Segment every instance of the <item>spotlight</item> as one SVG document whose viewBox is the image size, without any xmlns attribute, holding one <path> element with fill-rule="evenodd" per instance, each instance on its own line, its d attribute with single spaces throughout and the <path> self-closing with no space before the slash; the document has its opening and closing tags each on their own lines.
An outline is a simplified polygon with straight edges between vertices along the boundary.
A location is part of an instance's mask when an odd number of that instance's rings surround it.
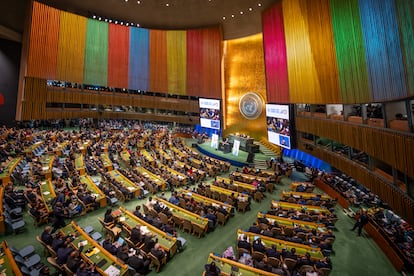
<svg viewBox="0 0 414 276">
<path fill-rule="evenodd" d="M 93 15 L 93 19 L 96 19 L 96 15 Z"/>
<path fill-rule="evenodd" d="M 260 3 L 258 3 L 258 6 L 261 7 L 263 5 Z"/>
<path fill-rule="evenodd" d="M 227 18 L 224 16 L 221 18 L 224 20 Z"/>
<path fill-rule="evenodd" d="M 249 11 L 252 11 L 253 10 L 250 6 L 249 9 Z"/>
<path fill-rule="evenodd" d="M 118 24 L 118 21 L 116 19 L 114 23 L 117 24 Z"/>
<path fill-rule="evenodd" d="M 101 20 L 103 18 L 100 17 L 97 19 Z"/>
<path fill-rule="evenodd" d="M 240 11 L 240 14 L 243 15 L 243 11 Z"/>
<path fill-rule="evenodd" d="M 230 16 L 233 18 L 236 16 L 233 14 Z"/>
</svg>

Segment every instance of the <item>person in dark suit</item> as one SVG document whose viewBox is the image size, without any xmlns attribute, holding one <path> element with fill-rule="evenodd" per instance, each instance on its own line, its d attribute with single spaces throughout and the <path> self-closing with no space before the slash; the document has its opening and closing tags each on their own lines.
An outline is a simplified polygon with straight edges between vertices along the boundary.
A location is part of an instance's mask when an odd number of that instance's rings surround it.
<svg viewBox="0 0 414 276">
<path fill-rule="evenodd" d="M 146 234 L 144 238 L 144 245 L 143 250 L 147 253 L 151 251 L 151 250 L 154 246 L 156 242 L 153 239 L 153 234 L 150 232 Z"/>
<path fill-rule="evenodd" d="M 65 241 L 64 245 L 58 249 L 56 253 L 57 253 L 56 262 L 58 265 L 62 265 L 66 263 L 68 258 L 70 254 L 74 249 L 70 246 L 69 247 L 70 241 Z"/>
<path fill-rule="evenodd" d="M 247 241 L 247 236 L 245 235 L 243 235 L 241 239 L 238 240 L 238 245 L 237 243 L 238 248 L 243 248 L 249 251 L 250 253 L 251 251 L 252 246 L 251 246 L 250 242 Z"/>
<path fill-rule="evenodd" d="M 80 252 L 82 252 L 82 250 L 80 248 L 79 250 L 75 250 L 71 252 L 67 259 L 66 264 L 69 269 L 73 272 L 75 273 L 80 266 L 82 259 L 80 256 Z"/>
<path fill-rule="evenodd" d="M 101 275 L 96 271 L 96 269 L 95 265 L 90 265 L 88 264 L 84 261 L 83 260 L 79 267 L 77 271 L 76 270 L 76 275 L 79 276 L 97 276 Z"/>
<path fill-rule="evenodd" d="M 211 262 L 210 264 L 206 264 L 205 267 L 205 276 L 219 276 L 221 272 L 219 268 L 216 266 L 215 262 Z"/>
<path fill-rule="evenodd" d="M 135 244 L 136 244 L 142 241 L 142 237 L 140 227 L 141 226 L 137 224 L 131 231 L 130 240 Z"/>
<path fill-rule="evenodd" d="M 253 251 L 257 251 L 262 253 L 266 253 L 266 249 L 261 240 L 261 238 L 257 237 L 259 238 L 256 238 L 253 242 Z"/>
<path fill-rule="evenodd" d="M 114 255 L 117 255 L 119 248 L 119 244 L 117 243 L 112 243 L 111 236 L 107 235 L 105 239 L 102 244 L 103 248 L 109 252 Z"/>
<path fill-rule="evenodd" d="M 299 270 L 301 266 L 306 265 L 313 266 L 314 264 L 314 263 L 311 259 L 311 257 L 309 253 L 307 251 L 304 257 L 303 255 L 303 257 L 298 259 L 296 266 L 296 270 Z"/>
<path fill-rule="evenodd" d="M 356 224 L 355 222 L 353 229 L 352 227 L 351 231 L 355 230 L 355 228 L 358 228 L 358 236 L 361 236 L 362 230 L 362 229 L 369 221 L 369 219 L 367 214 L 364 210 L 359 216 L 357 219 Z"/>
<path fill-rule="evenodd" d="M 296 254 L 296 250 L 293 246 L 291 249 L 291 250 L 286 252 L 286 257 L 284 258 L 290 258 L 296 260 L 298 259 L 298 256 Z"/>
<path fill-rule="evenodd" d="M 274 257 L 278 259 L 279 259 L 281 254 L 278 252 L 275 244 L 272 244 L 272 246 L 266 250 L 266 256 L 269 257 Z"/>
<path fill-rule="evenodd" d="M 125 245 L 121 247 L 118 251 L 116 255 L 117 257 L 125 263 L 128 261 L 129 257 L 129 249 L 128 245 Z"/>
<path fill-rule="evenodd" d="M 142 256 L 133 255 L 128 258 L 128 265 L 135 269 L 135 270 L 137 273 L 145 275 L 146 274 L 149 272 L 149 266 L 151 262 L 150 260 Z"/>
<path fill-rule="evenodd" d="M 260 234 L 261 230 L 260 229 L 257 225 L 255 221 L 252 226 L 248 229 L 248 232 L 259 234 Z"/>
<path fill-rule="evenodd" d="M 52 232 L 53 233 L 58 229 L 66 226 L 65 218 L 67 217 L 63 208 L 63 206 L 61 202 L 57 202 L 53 208 L 54 220 Z"/>
<path fill-rule="evenodd" d="M 115 219 L 112 215 L 112 209 L 110 208 L 108 208 L 105 213 L 104 216 L 104 222 L 107 223 L 115 223 Z"/>
<path fill-rule="evenodd" d="M 161 261 L 166 255 L 165 251 L 161 248 L 159 243 L 156 243 L 152 249 L 150 250 L 152 251 L 150 251 L 152 255 L 154 255 L 161 263 Z"/>
<path fill-rule="evenodd" d="M 44 230 L 41 234 L 41 237 L 40 237 L 43 242 L 48 245 L 52 245 L 53 239 L 51 232 L 52 228 L 50 226 L 46 226 Z"/>
</svg>

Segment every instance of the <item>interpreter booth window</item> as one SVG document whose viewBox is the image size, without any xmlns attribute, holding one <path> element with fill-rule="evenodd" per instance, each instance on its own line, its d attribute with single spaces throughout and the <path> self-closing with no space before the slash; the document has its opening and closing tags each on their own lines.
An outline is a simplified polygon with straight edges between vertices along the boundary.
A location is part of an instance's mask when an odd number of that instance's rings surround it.
<svg viewBox="0 0 414 276">
<path fill-rule="evenodd" d="M 395 168 L 396 178 L 396 183 L 395 183 L 397 187 L 401 190 L 406 193 L 407 191 L 407 187 L 406 182 L 407 178 L 405 174 L 396 169 Z"/>
<path fill-rule="evenodd" d="M 407 106 L 406 101 L 397 101 L 393 102 L 387 102 L 385 105 L 385 112 L 387 120 L 387 127 L 395 130 L 408 132 L 409 130 L 408 120 L 408 116 L 410 116 L 409 112 L 407 112 Z"/>
<path fill-rule="evenodd" d="M 365 152 L 352 148 L 351 151 L 351 160 L 353 160 L 353 161 L 363 165 L 366 166 L 370 165 L 369 164 L 369 156 Z"/>
<path fill-rule="evenodd" d="M 334 141 L 332 143 L 332 150 L 336 153 L 340 154 L 348 158 L 349 158 L 349 153 L 350 147 L 344 144 Z"/>
<path fill-rule="evenodd" d="M 306 104 L 296 104 L 295 106 L 296 110 L 296 114 L 300 116 L 310 116 L 310 105 Z"/>
<path fill-rule="evenodd" d="M 313 117 L 326 118 L 326 105 L 312 105 L 311 108 L 312 115 Z"/>
<path fill-rule="evenodd" d="M 317 137 L 316 140 L 316 145 L 324 147 L 329 149 L 330 150 L 332 144 L 332 140 L 329 139 L 324 137 Z"/>
<path fill-rule="evenodd" d="M 381 103 L 368 103 L 363 106 L 363 115 L 365 123 L 368 125 L 376 127 L 385 127 L 384 121 L 383 106 Z"/>
<path fill-rule="evenodd" d="M 326 104 L 327 117 L 331 119 L 340 120 L 344 120 L 343 111 L 344 108 L 343 105 L 339 104 L 328 104 L 327 106 Z"/>
<path fill-rule="evenodd" d="M 312 143 L 313 145 L 315 137 L 313 134 L 306 133 L 302 133 L 302 139 L 305 141 L 303 142 Z"/>
<path fill-rule="evenodd" d="M 349 122 L 362 124 L 362 105 L 360 104 L 355 104 L 351 105 L 344 105 L 343 109 L 343 113 L 346 121 L 350 121 Z"/>
</svg>

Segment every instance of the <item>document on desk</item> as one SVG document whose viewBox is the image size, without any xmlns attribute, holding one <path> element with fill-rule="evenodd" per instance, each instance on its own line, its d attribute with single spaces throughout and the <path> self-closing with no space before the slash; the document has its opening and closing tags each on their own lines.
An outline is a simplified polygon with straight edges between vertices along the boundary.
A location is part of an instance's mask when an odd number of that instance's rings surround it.
<svg viewBox="0 0 414 276">
<path fill-rule="evenodd" d="M 104 271 L 107 274 L 105 275 L 112 276 L 119 276 L 120 274 L 120 270 L 114 266 L 112 265 L 110 266 Z"/>
</svg>

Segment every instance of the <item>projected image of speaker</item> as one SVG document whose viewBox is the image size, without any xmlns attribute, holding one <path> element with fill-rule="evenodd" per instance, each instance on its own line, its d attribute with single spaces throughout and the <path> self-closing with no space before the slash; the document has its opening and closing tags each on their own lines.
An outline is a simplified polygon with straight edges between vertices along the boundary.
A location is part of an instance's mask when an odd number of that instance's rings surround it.
<svg viewBox="0 0 414 276">
<path fill-rule="evenodd" d="M 255 155 L 254 153 L 249 153 L 247 157 L 247 158 L 246 162 L 249 163 L 253 163 Z"/>
</svg>

